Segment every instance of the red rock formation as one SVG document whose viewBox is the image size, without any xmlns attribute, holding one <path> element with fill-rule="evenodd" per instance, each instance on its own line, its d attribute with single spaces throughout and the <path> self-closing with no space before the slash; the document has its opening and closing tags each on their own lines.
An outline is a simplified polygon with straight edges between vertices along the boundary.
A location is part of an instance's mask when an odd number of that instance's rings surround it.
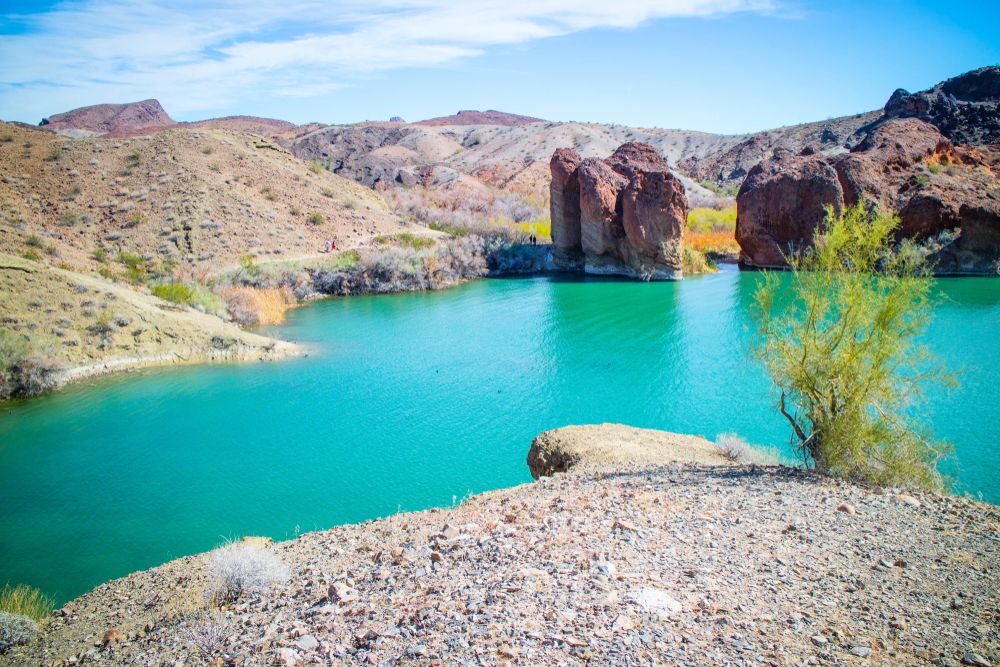
<svg viewBox="0 0 1000 667">
<path fill-rule="evenodd" d="M 652 257 L 655 264 L 672 267 L 677 271 L 681 270 L 683 228 L 687 213 L 687 203 L 683 185 L 668 171 L 637 172 L 623 196 L 623 227 L 630 246 L 640 257 Z"/>
<path fill-rule="evenodd" d="M 620 196 L 628 181 L 602 160 L 595 158 L 590 158 L 583 161 L 578 170 L 578 176 L 580 192 L 581 236 L 583 251 L 588 260 L 604 256 L 614 259 L 620 242 L 625 236 L 620 207 Z"/>
<path fill-rule="evenodd" d="M 1000 180 L 997 176 L 1000 155 L 988 148 L 953 147 L 937 128 L 921 120 L 910 118 L 887 121 L 870 132 L 850 153 L 826 158 L 820 154 L 794 155 L 781 150 L 753 168 L 739 191 L 736 237 L 740 245 L 743 264 L 756 267 L 784 267 L 784 257 L 793 248 L 812 241 L 814 231 L 824 218 L 826 205 L 836 209 L 862 201 L 900 216 L 899 236 L 921 240 L 952 232 L 934 258 L 939 273 L 997 274 L 1000 261 Z"/>
<path fill-rule="evenodd" d="M 640 143 L 626 143 L 606 160 L 591 158 L 583 160 L 571 149 L 558 149 L 550 161 L 552 230 L 555 263 L 560 268 L 577 270 L 581 268 L 590 273 L 625 275 L 650 279 L 675 279 L 681 277 L 682 237 L 687 211 L 687 201 L 683 185 L 670 171 L 665 159 L 651 147 Z"/>
<path fill-rule="evenodd" d="M 40 125 L 51 131 L 83 131 L 103 135 L 127 136 L 162 129 L 176 125 L 157 100 L 151 99 L 138 102 L 122 104 L 104 104 L 80 108 L 58 114 L 41 121 Z"/>
<path fill-rule="evenodd" d="M 550 184 L 550 205 L 554 260 L 557 265 L 569 269 L 583 268 L 583 252 L 581 242 L 580 188 L 577 173 L 581 160 L 580 156 L 572 149 L 564 148 L 555 151 L 550 162 L 550 169 L 552 176 Z"/>
</svg>

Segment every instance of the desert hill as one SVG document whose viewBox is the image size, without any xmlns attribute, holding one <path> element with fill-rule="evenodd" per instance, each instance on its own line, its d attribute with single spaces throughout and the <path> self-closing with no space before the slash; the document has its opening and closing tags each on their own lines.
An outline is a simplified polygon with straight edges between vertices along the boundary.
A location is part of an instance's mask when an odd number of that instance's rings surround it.
<svg viewBox="0 0 1000 667">
<path fill-rule="evenodd" d="M 894 91 L 883 109 L 743 135 L 723 135 L 691 131 L 573 122 L 548 122 L 537 118 L 496 111 L 460 111 L 453 115 L 407 123 L 396 117 L 391 122 L 296 126 L 284 121 L 242 116 L 206 120 L 184 125 L 256 133 L 279 142 L 299 158 L 319 161 L 336 173 L 378 190 L 401 185 L 450 183 L 462 174 L 493 188 L 545 196 L 546 164 L 555 148 L 571 147 L 585 157 L 605 155 L 626 141 L 640 141 L 655 147 L 694 184 L 707 180 L 723 186 L 738 185 L 754 165 L 781 149 L 799 152 L 809 145 L 831 156 L 857 145 L 871 129 L 892 118 L 917 117 L 936 125 L 953 143 L 978 145 L 1000 142 L 1000 67 L 985 67 L 950 79 L 922 92 Z M 122 105 L 100 105 L 75 110 L 47 118 L 45 129 L 66 133 L 132 135 L 176 126 L 155 100 Z M 695 186 L 695 194 L 708 194 Z"/>
<path fill-rule="evenodd" d="M 138 102 L 121 104 L 102 104 L 84 107 L 58 114 L 42 120 L 39 125 L 49 130 L 73 136 L 104 135 L 127 136 L 138 133 L 160 130 L 176 125 L 175 121 L 169 116 L 157 100 L 149 99 Z"/>
<path fill-rule="evenodd" d="M 675 166 L 684 158 L 731 146 L 736 138 L 706 133 L 572 122 L 564 123 L 542 122 L 516 125 L 436 125 L 371 123 L 320 128 L 288 143 L 293 153 L 306 160 L 319 160 L 335 172 L 374 188 L 385 189 L 422 180 L 428 170 L 439 169 L 469 176 L 490 187 L 547 197 L 548 163 L 554 150 L 561 147 L 572 147 L 584 157 L 604 156 L 626 141 L 640 141 L 654 146 Z"/>
<path fill-rule="evenodd" d="M 245 254 L 261 258 L 285 258 L 316 254 L 331 237 L 345 246 L 400 227 L 381 197 L 371 190 L 295 158 L 277 144 L 257 136 L 215 128 L 180 126 L 148 136 L 117 139 L 94 136 L 73 140 L 7 123 L 0 125 L 0 215 L 6 224 L 0 226 L 0 251 L 18 255 L 39 255 L 53 262 L 81 271 L 98 271 L 121 252 L 137 256 L 150 263 L 166 262 L 201 272 L 236 265 Z"/>
</svg>

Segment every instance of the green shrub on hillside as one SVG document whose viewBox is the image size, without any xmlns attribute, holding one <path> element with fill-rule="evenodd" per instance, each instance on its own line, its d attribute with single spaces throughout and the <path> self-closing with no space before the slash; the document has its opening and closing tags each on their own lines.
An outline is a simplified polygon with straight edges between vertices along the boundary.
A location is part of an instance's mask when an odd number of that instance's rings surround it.
<svg viewBox="0 0 1000 667">
<path fill-rule="evenodd" d="M 813 246 L 789 257 L 791 276 L 767 274 L 757 293 L 755 314 L 761 339 L 754 350 L 780 391 L 779 410 L 790 424 L 804 461 L 822 472 L 854 481 L 887 486 L 897 485 L 939 489 L 943 483 L 937 466 L 950 447 L 933 439 L 930 432 L 914 419 L 914 411 L 924 386 L 935 382 L 955 383 L 917 342 L 932 317 L 931 280 L 924 249 L 909 241 L 895 247 L 893 234 L 899 223 L 896 217 L 870 213 L 860 204 L 835 217 L 830 210 L 826 224 L 817 232 Z"/>
<path fill-rule="evenodd" d="M 130 283 L 137 284 L 145 283 L 148 279 L 148 273 L 145 262 L 141 256 L 125 251 L 120 251 L 117 257 L 118 261 L 126 267 L 125 277 Z"/>
<path fill-rule="evenodd" d="M 180 281 L 172 280 L 155 283 L 151 285 L 151 290 L 155 296 L 170 302 L 183 305 L 188 305 L 192 303 L 196 291 L 190 286 Z"/>
<path fill-rule="evenodd" d="M 469 227 L 462 225 L 457 225 L 440 222 L 432 222 L 427 225 L 429 229 L 446 233 L 452 236 L 459 237 L 468 236 L 471 231 Z"/>
<path fill-rule="evenodd" d="M 415 249 L 419 250 L 431 247 L 436 243 L 432 237 L 416 235 L 408 232 L 397 234 L 396 239 L 397 244 L 402 247 Z"/>
</svg>

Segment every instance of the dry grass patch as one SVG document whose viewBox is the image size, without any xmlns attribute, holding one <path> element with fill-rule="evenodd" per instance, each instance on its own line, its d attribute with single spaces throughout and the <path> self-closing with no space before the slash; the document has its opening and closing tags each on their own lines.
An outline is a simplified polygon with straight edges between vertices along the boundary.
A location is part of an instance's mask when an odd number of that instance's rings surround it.
<svg viewBox="0 0 1000 667">
<path fill-rule="evenodd" d="M 257 288 L 247 287 L 231 287 L 223 291 L 222 295 L 226 302 L 229 311 L 235 321 L 245 326 L 271 325 L 281 323 L 284 319 L 287 311 L 296 304 L 296 300 L 291 290 L 287 287 L 275 288 Z"/>
<path fill-rule="evenodd" d="M 685 245 L 693 250 L 706 254 L 723 255 L 738 254 L 740 249 L 732 231 L 726 232 L 707 232 L 703 233 L 691 232 L 687 233 L 684 238 Z"/>
</svg>

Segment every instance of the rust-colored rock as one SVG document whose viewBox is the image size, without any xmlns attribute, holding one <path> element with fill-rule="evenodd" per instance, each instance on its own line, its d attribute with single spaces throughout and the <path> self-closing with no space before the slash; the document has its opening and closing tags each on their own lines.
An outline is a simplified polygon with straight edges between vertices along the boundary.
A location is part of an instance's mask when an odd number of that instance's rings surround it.
<svg viewBox="0 0 1000 667">
<path fill-rule="evenodd" d="M 625 177 L 615 171 L 603 161 L 593 157 L 582 162 L 578 170 L 581 218 L 581 238 L 583 250 L 588 262 L 600 259 L 601 266 L 613 266 L 618 258 L 617 253 L 619 245 L 625 236 L 621 213 L 620 195 L 628 182 Z"/>
<path fill-rule="evenodd" d="M 671 172 L 665 159 L 650 145 L 633 142 L 622 145 L 606 160 L 591 158 L 583 160 L 571 149 L 557 149 L 551 160 L 551 211 L 554 258 L 557 267 L 597 274 L 622 275 L 646 279 L 677 279 L 681 277 L 682 235 L 687 213 L 687 200 L 683 185 Z"/>
<path fill-rule="evenodd" d="M 581 242 L 580 205 L 580 192 L 577 171 L 581 161 L 580 157 L 573 149 L 563 148 L 555 151 L 550 162 L 550 169 L 552 176 L 550 186 L 550 204 L 554 262 L 561 267 L 576 269 L 583 267 L 583 254 Z"/>
<path fill-rule="evenodd" d="M 677 272 L 681 272 L 682 238 L 687 206 L 684 190 L 679 180 L 667 171 L 638 172 L 633 178 L 623 197 L 623 227 L 630 246 L 640 257 L 652 257 L 656 265 L 670 268 Z"/>
<path fill-rule="evenodd" d="M 811 241 L 815 230 L 825 217 L 825 206 L 832 205 L 838 212 L 843 204 L 843 192 L 836 171 L 819 155 L 796 155 L 779 149 L 771 159 L 763 161 L 751 169 L 737 196 L 736 240 L 740 244 L 742 262 L 757 267 L 782 267 L 786 265 L 785 257 L 804 241 Z"/>
<path fill-rule="evenodd" d="M 827 205 L 837 210 L 860 201 L 900 216 L 901 224 L 898 233 L 901 238 L 932 239 L 938 247 L 933 258 L 938 274 L 996 274 L 1000 265 L 1000 179 L 996 176 L 1000 161 L 1000 151 L 989 148 L 954 147 L 935 126 L 915 118 L 889 120 L 872 130 L 850 153 L 832 156 L 818 154 L 796 155 L 781 150 L 752 169 L 737 196 L 738 209 L 736 237 L 741 247 L 741 262 L 750 267 L 785 267 L 785 256 L 796 247 L 811 242 L 816 228 L 823 221 Z"/>
</svg>

